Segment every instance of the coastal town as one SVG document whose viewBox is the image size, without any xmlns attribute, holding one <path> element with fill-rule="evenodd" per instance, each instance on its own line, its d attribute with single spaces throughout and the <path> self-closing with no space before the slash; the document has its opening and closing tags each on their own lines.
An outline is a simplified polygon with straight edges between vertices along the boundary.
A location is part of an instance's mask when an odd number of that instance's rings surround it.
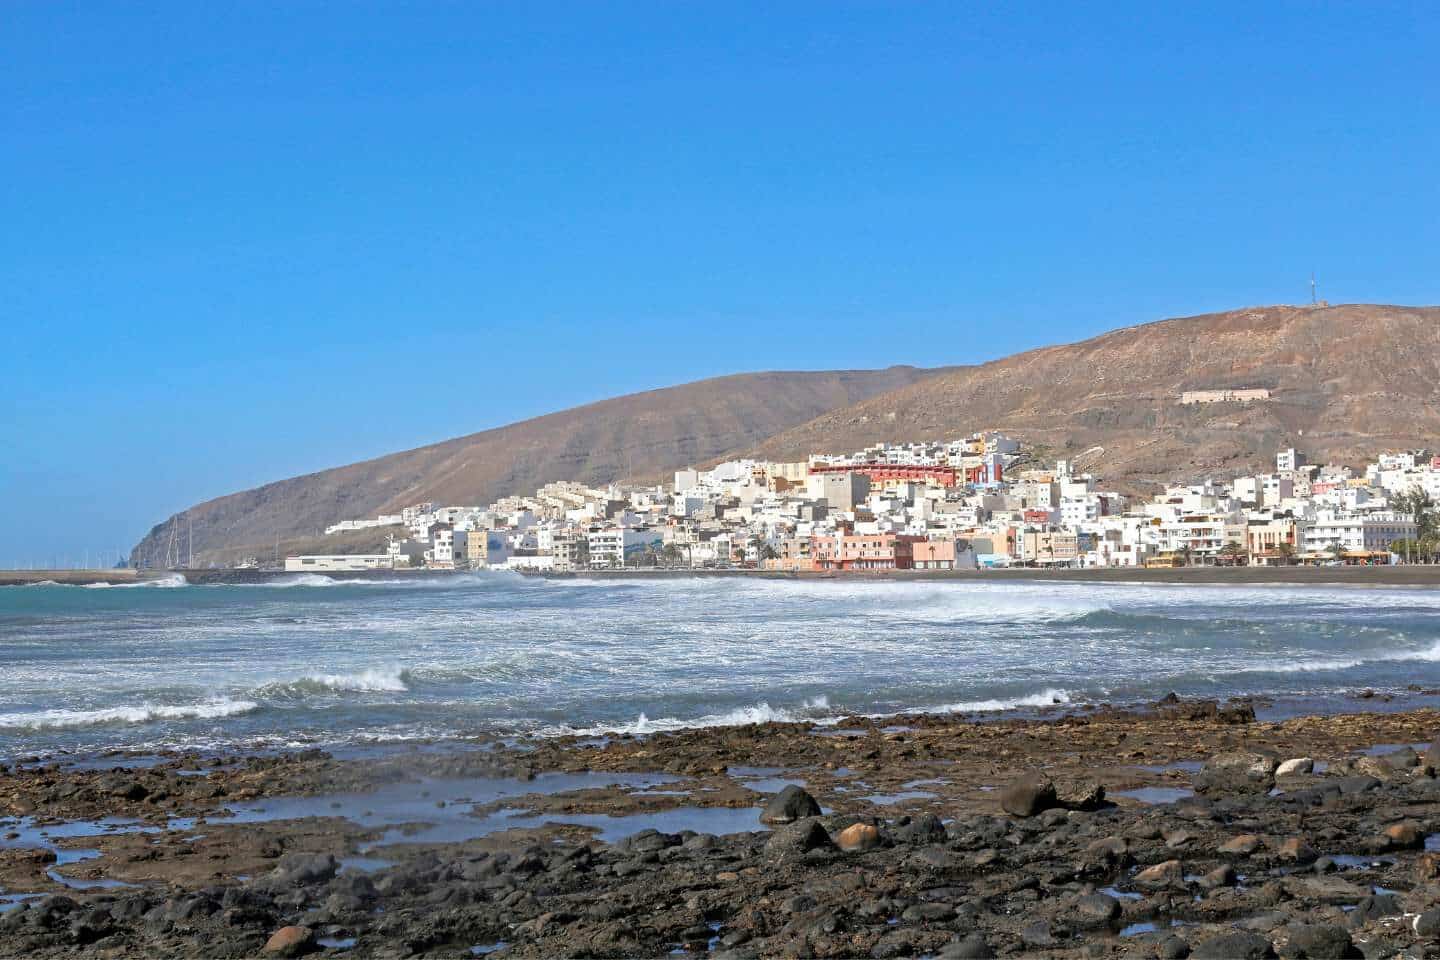
<svg viewBox="0 0 1440 960">
<path fill-rule="evenodd" d="M 483 507 L 418 504 L 374 518 L 340 520 L 324 531 L 329 536 L 368 530 L 384 535 L 385 551 L 286 556 L 285 570 L 301 573 L 387 569 L 496 570 L 542 573 L 634 569 L 743 569 L 799 573 L 1045 567 L 1102 568 L 1231 565 L 1378 565 L 1428 560 L 1436 536 L 1433 501 L 1440 497 L 1440 458 L 1419 450 L 1385 453 L 1363 467 L 1309 463 L 1302 450 L 1277 450 L 1272 472 L 1168 486 L 1149 498 L 1123 496 L 1071 460 L 1040 465 L 1014 438 L 989 431 L 947 442 L 880 444 L 846 455 L 817 454 L 798 462 L 739 460 L 677 472 L 669 484 L 588 486 L 577 482 L 552 482 L 526 496 L 509 496 Z"/>
</svg>

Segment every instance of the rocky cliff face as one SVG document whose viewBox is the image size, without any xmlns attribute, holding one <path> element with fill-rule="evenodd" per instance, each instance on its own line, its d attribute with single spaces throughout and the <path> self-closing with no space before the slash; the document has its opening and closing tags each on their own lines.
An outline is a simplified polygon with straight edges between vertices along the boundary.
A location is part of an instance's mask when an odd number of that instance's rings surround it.
<svg viewBox="0 0 1440 960">
<path fill-rule="evenodd" d="M 1435 444 L 1440 437 L 1440 308 L 1344 304 L 1328 308 L 1264 307 L 1170 320 L 1121 329 L 1084 342 L 1035 350 L 974 367 L 947 372 L 826 414 L 756 446 L 757 454 L 784 459 L 812 449 L 856 449 L 881 439 L 902 440 L 933 438 L 992 428 L 1010 432 L 1050 456 L 1082 456 L 1082 464 L 1126 488 L 1142 488 L 1149 482 L 1266 468 L 1278 447 L 1295 445 L 1316 458 L 1360 463 L 1383 449 Z M 1271 397 L 1247 403 L 1181 404 L 1182 391 L 1265 387 Z"/>
<path fill-rule="evenodd" d="M 501 496 L 529 492 L 555 479 L 602 483 L 630 477 L 660 476 L 679 467 L 712 459 L 728 450 L 747 447 L 823 413 L 903 386 L 938 372 L 906 367 L 866 371 L 753 373 L 713 379 L 611 399 L 385 457 L 281 481 L 201 503 L 158 524 L 132 551 L 132 561 L 149 566 L 168 566 L 184 558 L 193 532 L 195 563 L 230 562 L 246 555 L 270 558 L 277 544 L 297 543 L 340 519 L 369 517 L 427 499 L 446 504 L 485 504 Z"/>
</svg>

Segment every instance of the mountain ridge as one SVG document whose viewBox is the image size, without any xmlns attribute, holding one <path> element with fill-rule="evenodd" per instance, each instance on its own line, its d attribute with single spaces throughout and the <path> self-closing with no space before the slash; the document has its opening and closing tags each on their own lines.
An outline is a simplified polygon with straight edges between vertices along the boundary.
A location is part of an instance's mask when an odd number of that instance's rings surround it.
<svg viewBox="0 0 1440 960">
<path fill-rule="evenodd" d="M 1150 489 L 1161 482 L 1265 468 L 1279 447 L 1298 445 L 1316 458 L 1359 462 L 1383 448 L 1436 444 L 1440 423 L 1440 308 L 1366 304 L 1263 306 L 1128 325 L 1078 342 L 1041 347 L 971 366 L 736 374 L 618 397 L 398 453 L 268 484 L 199 504 L 155 526 L 131 554 L 134 561 L 163 566 L 175 534 L 194 524 L 197 561 L 233 560 L 246 551 L 267 556 L 276 538 L 315 550 L 317 529 L 341 519 L 371 517 L 419 500 L 479 505 L 564 478 L 592 483 L 658 477 L 670 470 L 744 455 L 791 461 L 812 452 L 850 452 L 875 442 L 933 439 L 993 429 L 1016 435 L 1039 458 L 1070 457 L 1128 493 Z M 1182 405 L 1182 390 L 1269 389 L 1267 400 Z"/>
<path fill-rule="evenodd" d="M 606 399 L 407 450 L 276 481 L 204 501 L 155 525 L 131 552 L 132 564 L 167 567 L 186 555 L 193 535 L 195 562 L 232 562 L 246 555 L 269 556 L 276 540 L 314 543 L 316 531 L 341 519 L 366 518 L 423 500 L 466 504 L 487 503 L 507 494 L 525 493 L 555 479 L 603 483 L 622 478 L 652 476 L 713 457 L 733 447 L 747 446 L 816 415 L 941 371 L 900 365 L 875 370 L 777 371 L 733 374 Z"/>
</svg>

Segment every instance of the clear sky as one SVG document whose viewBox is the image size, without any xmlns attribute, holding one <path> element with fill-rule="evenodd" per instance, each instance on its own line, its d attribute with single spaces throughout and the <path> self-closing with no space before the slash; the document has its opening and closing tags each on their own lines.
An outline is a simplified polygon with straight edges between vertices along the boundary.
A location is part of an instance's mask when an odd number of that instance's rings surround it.
<svg viewBox="0 0 1440 960">
<path fill-rule="evenodd" d="M 0 565 L 129 548 L 154 521 L 215 495 L 633 390 L 742 370 L 965 363 L 1165 316 L 1306 298 L 1312 268 L 1331 301 L 1440 303 L 1440 8 L 1431 3 L 1056 4 L 786 3 L 71 2 L 8 0 L 0 19 Z"/>
</svg>

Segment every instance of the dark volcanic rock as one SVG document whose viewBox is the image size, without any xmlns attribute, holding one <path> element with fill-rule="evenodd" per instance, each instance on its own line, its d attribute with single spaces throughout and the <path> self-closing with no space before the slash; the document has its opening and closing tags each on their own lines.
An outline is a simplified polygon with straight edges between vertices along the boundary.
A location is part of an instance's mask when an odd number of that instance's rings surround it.
<svg viewBox="0 0 1440 960">
<path fill-rule="evenodd" d="M 1058 801 L 1055 784 L 1040 771 L 1032 771 L 1023 775 L 1005 788 L 1000 797 L 1000 803 L 1003 810 L 1017 817 L 1032 817 L 1056 805 Z"/>
<path fill-rule="evenodd" d="M 785 826 L 773 832 L 765 843 L 765 852 L 768 858 L 782 860 L 803 856 L 813 850 L 830 848 L 832 846 L 829 836 L 822 825 L 813 818 Z"/>
<path fill-rule="evenodd" d="M 820 816 L 822 812 L 820 806 L 810 794 L 794 784 L 790 784 L 768 802 L 760 815 L 761 822 L 772 824 L 788 824 L 807 817 Z"/>
<path fill-rule="evenodd" d="M 1203 768 L 1193 776 L 1193 786 L 1199 794 L 1215 794 L 1267 792 L 1274 787 L 1274 775 L 1278 764 L 1274 757 L 1256 752 L 1243 751 L 1215 755 L 1207 760 Z"/>
<path fill-rule="evenodd" d="M 1280 956 L 1286 958 L 1305 958 L 1309 960 L 1342 960 L 1363 957 L 1362 953 L 1353 945 L 1350 935 L 1342 926 L 1330 924 L 1296 924 L 1285 928 L 1286 940 L 1280 951 Z"/>
<path fill-rule="evenodd" d="M 1255 933 L 1237 932 L 1217 936 L 1204 941 L 1194 948 L 1190 955 L 1193 960 L 1262 960 L 1276 956 L 1268 939 Z"/>
</svg>

